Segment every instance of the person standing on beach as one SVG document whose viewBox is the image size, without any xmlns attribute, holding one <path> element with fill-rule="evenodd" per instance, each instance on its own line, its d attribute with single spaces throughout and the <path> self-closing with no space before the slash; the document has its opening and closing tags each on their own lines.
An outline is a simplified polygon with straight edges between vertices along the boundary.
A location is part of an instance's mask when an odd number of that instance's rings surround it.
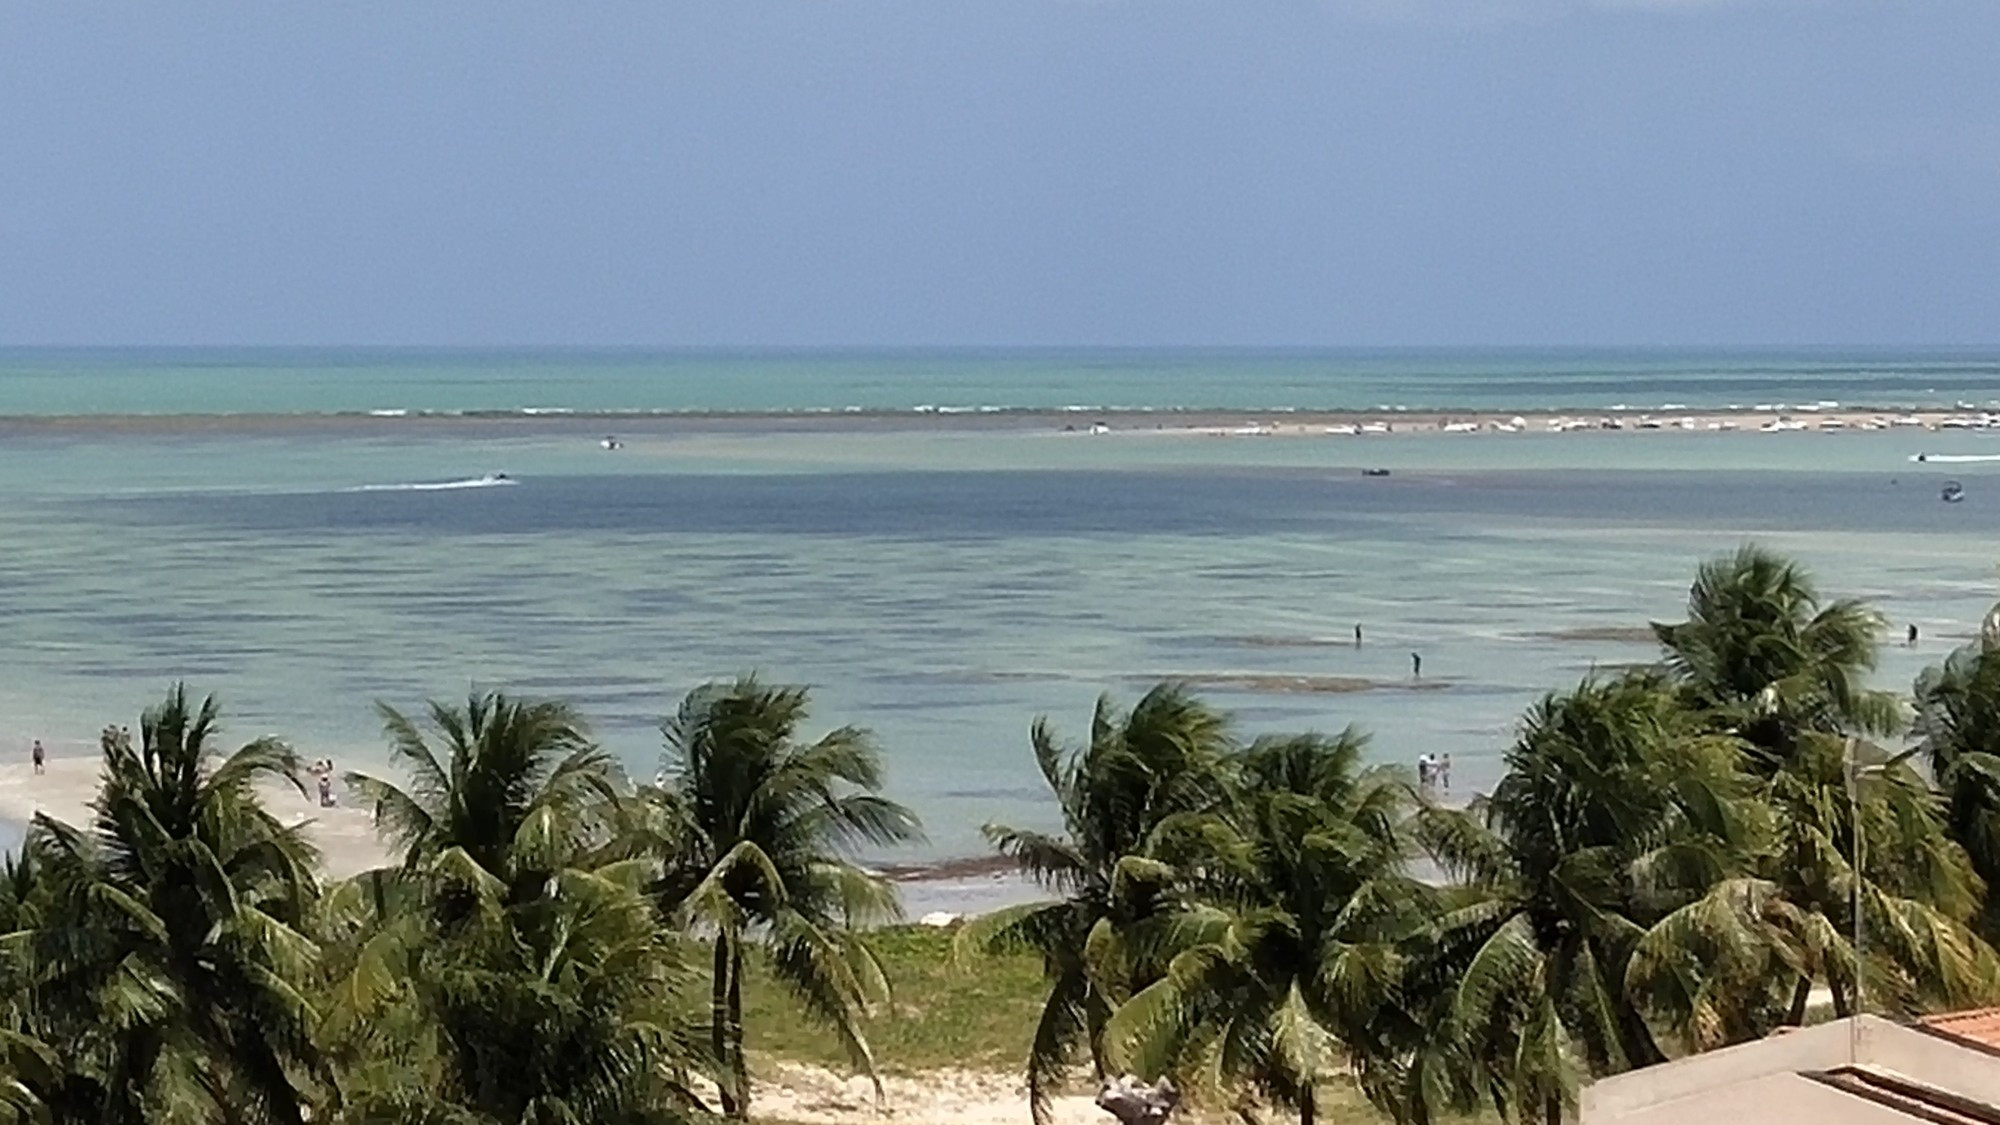
<svg viewBox="0 0 2000 1125">
<path fill-rule="evenodd" d="M 41 741 L 37 738 L 33 743 L 31 751 L 31 760 L 33 773 L 39 775 L 45 773 L 45 750 Z"/>
<path fill-rule="evenodd" d="M 1412 651 L 1411 655 L 1413 679 L 1420 679 L 1421 675 L 1422 659 L 1420 653 Z"/>
<path fill-rule="evenodd" d="M 1354 627 L 1354 645 L 1357 649 L 1361 647 L 1363 642 L 1363 633 L 1361 624 L 1357 623 Z"/>
<path fill-rule="evenodd" d="M 1908 625 L 1907 634 L 1907 640 L 1906 642 L 1909 647 L 1914 647 L 1918 641 L 1919 633 L 1918 627 L 1913 623 Z"/>
<path fill-rule="evenodd" d="M 1429 794 L 1433 787 L 1436 767 L 1435 762 L 1431 754 L 1427 752 L 1417 758 L 1417 771 L 1420 789 L 1425 795 Z"/>
<path fill-rule="evenodd" d="M 1448 752 L 1443 754 L 1437 768 L 1438 779 L 1444 791 L 1449 792 L 1451 788 L 1451 757 Z"/>
</svg>

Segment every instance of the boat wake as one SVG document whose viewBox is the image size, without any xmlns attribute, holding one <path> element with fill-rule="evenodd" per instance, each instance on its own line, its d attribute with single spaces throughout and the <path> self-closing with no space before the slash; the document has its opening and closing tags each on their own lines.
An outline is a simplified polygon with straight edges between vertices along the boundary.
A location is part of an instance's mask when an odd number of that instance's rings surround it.
<svg viewBox="0 0 2000 1125">
<path fill-rule="evenodd" d="M 1915 463 L 1931 463 L 1954 464 L 1990 462 L 2000 462 L 2000 454 L 1952 455 L 1919 453 L 1909 456 L 1908 461 Z"/>
<path fill-rule="evenodd" d="M 518 481 L 504 474 L 489 474 L 482 477 L 440 482 L 429 482 L 363 485 L 344 490 L 350 492 L 450 491 L 516 485 Z"/>
</svg>

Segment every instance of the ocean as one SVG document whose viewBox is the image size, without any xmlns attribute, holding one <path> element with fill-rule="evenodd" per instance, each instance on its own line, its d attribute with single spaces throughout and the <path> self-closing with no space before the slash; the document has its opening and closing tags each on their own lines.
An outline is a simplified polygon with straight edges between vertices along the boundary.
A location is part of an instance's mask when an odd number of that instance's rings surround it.
<svg viewBox="0 0 2000 1125">
<path fill-rule="evenodd" d="M 1805 560 L 1829 594 L 1869 597 L 1895 625 L 1878 680 L 1898 688 L 1964 638 L 1995 599 L 2000 464 L 1911 465 L 1910 454 L 2000 452 L 1987 433 L 1612 433 L 1213 438 L 1153 428 L 1182 410 L 1657 408 L 1829 402 L 1904 407 L 2000 399 L 2000 351 L 1883 353 L 1178 352 L 624 353 L 25 351 L 0 351 L 0 653 L 0 753 L 21 756 L 33 737 L 81 754 L 106 722 L 129 723 L 176 678 L 221 697 L 233 738 L 279 733 L 346 768 L 384 759 L 375 700 L 406 708 L 488 687 L 572 699 L 639 778 L 657 769 L 660 719 L 693 684 L 746 671 L 814 686 L 814 732 L 851 722 L 874 730 L 888 759 L 891 793 L 924 816 L 929 840 L 895 859 L 927 862 L 981 853 L 981 822 L 1052 823 L 1027 742 L 1035 715 L 1080 738 L 1100 692 L 1130 702 L 1157 678 L 1187 678 L 1234 714 L 1242 734 L 1360 726 L 1383 762 L 1450 752 L 1461 791 L 1491 783 L 1519 713 L 1541 693 L 1653 655 L 1645 622 L 1676 619 L 1697 562 L 1753 538 Z M 1112 418 L 1110 434 L 1064 431 L 1070 407 Z M 1965 503 L 1938 503 L 1946 475 L 1965 482 Z"/>
</svg>

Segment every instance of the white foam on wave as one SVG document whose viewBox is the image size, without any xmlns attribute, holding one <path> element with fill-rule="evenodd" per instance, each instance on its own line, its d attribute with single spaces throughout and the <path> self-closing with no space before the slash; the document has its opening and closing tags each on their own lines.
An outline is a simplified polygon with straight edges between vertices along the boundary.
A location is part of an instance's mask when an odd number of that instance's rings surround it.
<svg viewBox="0 0 2000 1125">
<path fill-rule="evenodd" d="M 2000 454 L 1958 455 L 1920 453 L 1909 456 L 1908 461 L 1915 463 L 1943 463 L 1947 464 L 1964 463 L 2000 462 Z"/>
<path fill-rule="evenodd" d="M 481 477 L 450 481 L 363 485 L 344 490 L 352 492 L 446 491 L 517 485 L 518 481 L 500 474 L 489 474 Z"/>
</svg>

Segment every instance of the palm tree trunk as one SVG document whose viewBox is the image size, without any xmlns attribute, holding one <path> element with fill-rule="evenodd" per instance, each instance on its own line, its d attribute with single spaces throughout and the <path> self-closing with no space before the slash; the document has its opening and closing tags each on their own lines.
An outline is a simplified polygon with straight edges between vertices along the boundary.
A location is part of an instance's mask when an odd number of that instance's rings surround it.
<svg viewBox="0 0 2000 1125">
<path fill-rule="evenodd" d="M 1316 1102 L 1314 1086 L 1309 1081 L 1304 1087 L 1299 1109 L 1299 1119 L 1300 1125 L 1314 1125 L 1316 1116 Z"/>
<path fill-rule="evenodd" d="M 729 955 L 730 936 L 724 932 L 717 932 L 713 952 L 711 994 L 711 1046 L 719 1071 L 717 1085 L 723 1115 L 731 1117 L 741 1116 L 743 1108 L 737 1098 L 738 1071 L 731 1055 L 732 1037 L 729 1031 L 732 1014 L 729 1003 L 731 959 Z"/>
<path fill-rule="evenodd" d="M 750 1100 L 750 1081 L 744 1049 L 744 1031 L 742 1019 L 741 981 L 743 973 L 743 959 L 741 945 L 739 941 L 731 943 L 731 967 L 727 1000 L 730 1013 L 730 1031 L 732 1042 L 731 1068 L 739 1083 L 737 1118 L 747 1120 Z"/>
<path fill-rule="evenodd" d="M 1786 1021 L 1789 1026 L 1802 1026 L 1807 1013 L 1813 981 L 1809 974 L 1801 974 L 1795 985 Z"/>
<path fill-rule="evenodd" d="M 1563 1125 L 1564 1118 L 1562 1101 L 1559 1096 L 1551 1095 L 1544 1102 L 1544 1125 Z"/>
<path fill-rule="evenodd" d="M 1105 1080 L 1107 1071 L 1104 1056 L 1103 1031 L 1109 1016 L 1107 1007 L 1099 995 L 1094 985 L 1088 987 L 1085 1005 L 1086 1038 L 1093 1069 L 1094 1081 L 1101 1085 Z"/>
</svg>

